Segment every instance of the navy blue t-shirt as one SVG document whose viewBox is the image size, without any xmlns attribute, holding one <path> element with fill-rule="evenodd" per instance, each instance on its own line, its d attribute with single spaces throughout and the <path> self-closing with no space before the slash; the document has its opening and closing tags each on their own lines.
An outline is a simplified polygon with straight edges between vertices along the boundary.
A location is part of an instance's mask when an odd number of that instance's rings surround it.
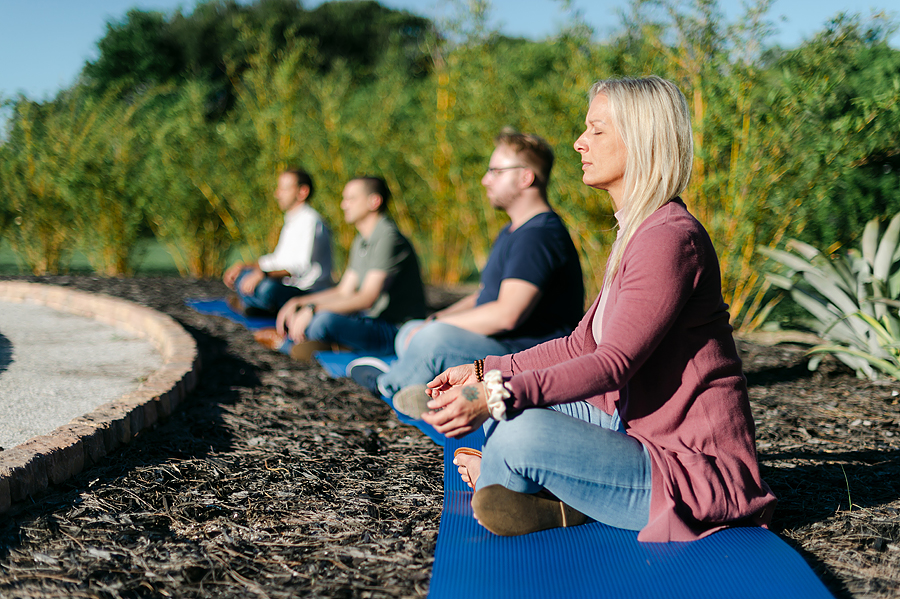
<svg viewBox="0 0 900 599">
<path fill-rule="evenodd" d="M 501 281 L 510 278 L 524 280 L 536 286 L 542 291 L 538 303 L 525 322 L 512 331 L 493 336 L 499 338 L 533 339 L 535 343 L 570 333 L 578 324 L 584 313 L 584 287 L 581 267 L 576 249 L 563 223 L 557 214 L 551 211 L 538 214 L 511 233 L 509 224 L 503 228 L 495 241 L 481 277 L 481 289 L 475 305 L 497 300 Z"/>
</svg>

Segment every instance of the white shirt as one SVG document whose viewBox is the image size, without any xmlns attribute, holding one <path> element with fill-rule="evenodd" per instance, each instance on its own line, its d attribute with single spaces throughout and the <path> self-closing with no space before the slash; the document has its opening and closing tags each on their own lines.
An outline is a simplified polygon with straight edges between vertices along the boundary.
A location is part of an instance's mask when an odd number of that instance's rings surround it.
<svg viewBox="0 0 900 599">
<path fill-rule="evenodd" d="M 305 202 L 285 213 L 284 218 L 285 223 L 280 233 L 278 242 L 273 252 L 259 258 L 258 263 L 261 270 L 268 272 L 284 270 L 291 274 L 282 280 L 284 284 L 310 291 L 315 291 L 332 286 L 331 235 L 317 211 Z"/>
</svg>

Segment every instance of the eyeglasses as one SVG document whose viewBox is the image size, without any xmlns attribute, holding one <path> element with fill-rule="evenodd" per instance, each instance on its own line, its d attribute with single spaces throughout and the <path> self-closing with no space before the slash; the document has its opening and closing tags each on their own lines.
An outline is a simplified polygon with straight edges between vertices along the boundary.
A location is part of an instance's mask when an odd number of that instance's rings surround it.
<svg viewBox="0 0 900 599">
<path fill-rule="evenodd" d="M 488 167 L 487 174 L 491 176 L 495 176 L 505 171 L 515 169 L 524 168 L 528 168 L 524 165 L 513 165 L 515 166 L 499 167 Z"/>
</svg>

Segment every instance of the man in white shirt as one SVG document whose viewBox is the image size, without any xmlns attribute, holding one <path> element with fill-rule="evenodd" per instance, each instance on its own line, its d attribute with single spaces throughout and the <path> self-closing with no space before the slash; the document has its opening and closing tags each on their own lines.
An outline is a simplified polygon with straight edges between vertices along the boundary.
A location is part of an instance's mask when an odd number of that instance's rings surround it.
<svg viewBox="0 0 900 599">
<path fill-rule="evenodd" d="M 236 292 L 236 297 L 231 298 L 231 306 L 242 312 L 252 311 L 275 314 L 285 302 L 294 297 L 328 288 L 332 285 L 332 274 L 331 236 L 319 213 L 308 204 L 314 190 L 311 175 L 300 169 L 289 169 L 280 174 L 274 194 L 280 208 L 285 214 L 285 223 L 280 233 L 278 242 L 273 252 L 263 256 L 253 263 L 238 262 L 227 269 L 223 277 L 225 284 Z"/>
<path fill-rule="evenodd" d="M 275 329 L 260 329 L 254 335 L 257 341 L 267 347 L 281 351 L 300 361 L 310 361 L 314 352 L 341 347 L 370 355 L 385 355 L 393 352 L 394 338 L 401 325 L 409 319 L 423 318 L 426 313 L 425 295 L 417 256 L 412 245 L 387 214 L 391 193 L 382 177 L 363 175 L 351 179 L 344 187 L 341 204 L 346 222 L 354 226 L 358 233 L 351 245 L 347 267 L 338 284 L 330 289 L 290 299 L 278 313 Z"/>
</svg>

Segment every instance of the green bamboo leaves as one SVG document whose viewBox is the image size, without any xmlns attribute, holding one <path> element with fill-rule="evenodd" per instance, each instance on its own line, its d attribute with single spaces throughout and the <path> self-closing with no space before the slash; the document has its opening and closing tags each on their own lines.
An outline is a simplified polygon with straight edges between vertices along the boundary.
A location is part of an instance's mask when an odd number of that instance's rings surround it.
<svg viewBox="0 0 900 599">
<path fill-rule="evenodd" d="M 583 129 L 589 87 L 596 78 L 655 74 L 676 80 L 690 102 L 695 138 L 694 170 L 683 200 L 709 231 L 721 262 L 724 295 L 737 330 L 753 331 L 769 316 L 770 281 L 763 276 L 756 247 L 778 248 L 791 235 L 817 246 L 851 241 L 870 218 L 900 211 L 900 155 L 900 52 L 886 45 L 886 22 L 844 18 L 792 51 L 767 47 L 769 0 L 754 0 L 737 20 L 728 21 L 716 0 L 632 0 L 624 28 L 599 44 L 577 17 L 554 37 L 539 41 L 507 38 L 484 27 L 485 2 L 462 4 L 461 19 L 442 31 L 425 19 L 370 3 L 326 2 L 310 12 L 291 2 L 202 2 L 189 15 L 130 12 L 122 22 L 111 23 L 97 61 L 86 66 L 80 83 L 50 101 L 10 100 L 10 130 L 0 142 L 0 230 L 29 272 L 65 272 L 69 256 L 79 249 L 99 274 L 124 274 L 135 267 L 137 234 L 151 234 L 169 249 L 181 272 L 196 277 L 218 276 L 231 255 L 257 256 L 275 244 L 282 218 L 270 196 L 279 170 L 296 164 L 312 173 L 317 187 L 312 203 L 332 226 L 338 270 L 356 230 L 343 222 L 339 192 L 349 177 L 363 172 L 384 175 L 393 192 L 391 213 L 416 246 L 428 281 L 440 285 L 475 280 L 506 217 L 489 206 L 480 183 L 497 132 L 506 125 L 545 136 L 557 154 L 548 194 L 581 253 L 589 296 L 598 291 L 616 223 L 607 197 L 583 184 L 581 164 L 571 144 Z M 892 256 L 863 241 L 876 294 L 896 298 L 900 281 L 892 270 Z M 881 303 L 870 312 L 880 322 L 889 306 Z"/>
</svg>

